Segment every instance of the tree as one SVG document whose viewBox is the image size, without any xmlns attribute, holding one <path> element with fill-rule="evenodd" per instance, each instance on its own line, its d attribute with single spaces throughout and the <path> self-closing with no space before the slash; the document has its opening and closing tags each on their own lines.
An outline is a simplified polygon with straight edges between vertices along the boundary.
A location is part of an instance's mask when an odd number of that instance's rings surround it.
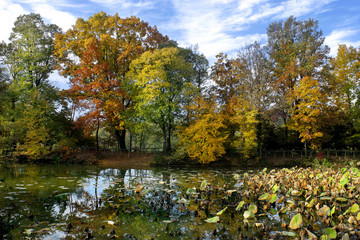
<svg viewBox="0 0 360 240">
<path fill-rule="evenodd" d="M 132 107 L 132 98 L 124 89 L 123 84 L 131 62 L 147 50 L 156 49 L 162 44 L 168 41 L 167 37 L 160 34 L 156 27 L 151 27 L 145 22 L 135 17 L 125 18 L 121 18 L 116 14 L 113 16 L 100 12 L 86 20 L 79 18 L 74 26 L 64 34 L 57 34 L 55 44 L 55 53 L 59 61 L 58 68 L 63 76 L 70 76 L 71 88 L 67 92 L 76 102 L 85 107 L 89 104 L 95 109 L 97 113 L 103 115 L 114 130 L 118 143 L 120 149 L 126 149 L 125 142 L 126 126 L 124 126 L 124 120 L 125 112 Z M 93 113 L 87 116 L 95 116 Z"/>
<path fill-rule="evenodd" d="M 136 100 L 136 108 L 138 115 L 142 117 L 147 121 L 151 122 L 157 125 L 161 128 L 163 135 L 163 152 L 171 151 L 171 138 L 174 128 L 176 119 L 181 113 L 183 107 L 183 103 L 187 98 L 186 94 L 187 90 L 193 88 L 190 79 L 192 65 L 186 61 L 179 53 L 178 48 L 164 48 L 152 51 L 148 51 L 141 55 L 138 59 L 134 60 L 130 66 L 130 71 L 128 75 L 128 80 L 130 85 L 134 85 L 135 89 L 133 89 Z"/>
<path fill-rule="evenodd" d="M 28 146 L 33 149 L 39 146 L 49 145 L 55 137 L 51 133 L 56 131 L 53 129 L 49 129 L 48 125 L 57 126 L 54 124 L 48 124 L 52 121 L 52 117 L 61 106 L 61 102 L 58 97 L 58 90 L 49 83 L 48 79 L 53 69 L 55 62 L 52 53 L 54 46 L 53 41 L 54 35 L 61 30 L 55 25 L 51 24 L 45 24 L 39 14 L 20 15 L 15 22 L 13 30 L 9 39 L 10 43 L 1 43 L 1 62 L 6 68 L 8 73 L 7 88 L 7 105 L 2 116 L 2 124 L 7 133 L 2 140 L 8 150 L 12 151 L 23 146 Z M 36 151 L 37 159 L 47 152 L 44 151 Z M 34 155 L 32 151 L 26 151 L 26 155 L 30 157 Z M 44 112 L 38 108 L 40 102 L 46 111 Z M 31 145 L 27 143 L 31 140 Z"/>
<path fill-rule="evenodd" d="M 322 31 L 318 29 L 318 22 L 311 19 L 303 21 L 298 21 L 295 17 L 290 17 L 285 21 L 281 21 L 270 24 L 267 30 L 269 55 L 272 63 L 273 83 L 276 107 L 281 114 L 285 128 L 285 142 L 288 142 L 288 134 L 286 122 L 290 119 L 289 110 L 295 108 L 298 102 L 293 93 L 296 84 L 302 79 L 306 77 L 310 77 L 317 80 L 320 85 L 325 85 L 327 79 L 329 67 L 328 66 L 328 56 L 329 50 L 328 46 L 324 45 L 324 37 L 322 37 Z"/>
<path fill-rule="evenodd" d="M 214 97 L 207 99 L 201 97 L 196 99 L 193 103 L 188 106 L 193 114 L 191 116 L 191 121 L 186 125 L 180 128 L 179 134 L 181 146 L 184 147 L 190 158 L 194 159 L 203 164 L 206 164 L 215 161 L 220 157 L 226 153 L 225 145 L 228 135 L 226 128 L 223 122 L 224 121 L 223 117 L 220 113 L 220 109 L 217 105 L 216 100 Z"/>
<path fill-rule="evenodd" d="M 317 80 L 310 77 L 305 77 L 297 83 L 293 92 L 293 99 L 296 99 L 297 103 L 291 110 L 291 119 L 288 124 L 289 128 L 298 132 L 302 143 L 304 143 L 306 153 L 307 149 L 307 144 L 309 141 L 311 149 L 316 150 L 320 147 L 318 139 L 324 135 L 320 130 L 319 116 L 321 112 L 321 99 L 323 94 L 320 90 L 319 84 Z"/>
<path fill-rule="evenodd" d="M 359 86 L 360 82 L 360 50 L 353 47 L 352 46 L 340 45 L 338 49 L 337 56 L 331 59 L 333 77 L 330 79 L 332 80 L 329 84 L 329 90 L 328 90 L 330 97 L 329 105 L 333 111 L 338 113 L 335 119 L 339 119 L 336 123 L 337 125 L 346 127 L 347 131 L 343 134 L 343 138 L 346 137 L 347 143 L 354 147 L 358 143 L 359 137 L 358 130 L 359 132 L 359 122 L 356 120 L 360 117 L 359 98 L 360 90 Z M 332 118 L 334 119 L 334 114 L 332 114 Z"/>
</svg>

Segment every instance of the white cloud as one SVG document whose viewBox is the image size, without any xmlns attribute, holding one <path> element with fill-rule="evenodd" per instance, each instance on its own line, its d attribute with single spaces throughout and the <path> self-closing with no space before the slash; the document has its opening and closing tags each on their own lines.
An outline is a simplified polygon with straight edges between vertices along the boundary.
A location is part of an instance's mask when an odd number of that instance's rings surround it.
<svg viewBox="0 0 360 240">
<path fill-rule="evenodd" d="M 332 31 L 329 35 L 325 37 L 325 44 L 329 46 L 331 50 L 330 53 L 331 56 L 335 56 L 337 53 L 337 51 L 339 44 L 345 44 L 349 46 L 360 47 L 360 41 L 353 41 L 349 39 L 354 36 L 359 35 L 360 30 L 344 29 L 337 29 Z"/>
<path fill-rule="evenodd" d="M 0 41 L 4 40 L 5 41 L 7 42 L 9 37 L 12 30 L 13 24 L 16 20 L 17 17 L 22 14 L 26 14 L 27 12 L 21 5 L 13 3 L 13 1 L 7 0 L 2 0 L 0 3 Z"/>
<path fill-rule="evenodd" d="M 235 51 L 247 44 L 266 39 L 266 35 L 261 33 L 253 34 L 244 34 L 243 30 L 251 29 L 251 25 L 266 20 L 270 22 L 276 19 L 284 19 L 291 15 L 298 17 L 311 13 L 316 13 L 324 11 L 325 7 L 334 0 L 319 0 L 315 2 L 312 0 L 287 0 L 282 2 L 267 0 L 200 0 L 196 1 L 190 0 L 172 0 L 176 13 L 173 19 L 167 27 L 168 31 L 177 31 L 178 38 L 177 39 L 181 45 L 187 46 L 195 43 L 199 44 L 200 49 L 207 57 L 212 58 L 219 52 L 230 52 Z M 262 32 L 265 33 L 265 27 Z"/>
<path fill-rule="evenodd" d="M 63 29 L 64 31 L 68 30 L 71 26 L 75 24 L 77 18 L 68 12 L 61 11 L 57 10 L 52 6 L 46 3 L 43 4 L 43 3 L 39 1 L 38 3 L 34 3 L 32 6 L 32 10 L 35 12 L 40 14 L 43 18 L 48 20 L 52 23 L 57 25 Z"/>
</svg>

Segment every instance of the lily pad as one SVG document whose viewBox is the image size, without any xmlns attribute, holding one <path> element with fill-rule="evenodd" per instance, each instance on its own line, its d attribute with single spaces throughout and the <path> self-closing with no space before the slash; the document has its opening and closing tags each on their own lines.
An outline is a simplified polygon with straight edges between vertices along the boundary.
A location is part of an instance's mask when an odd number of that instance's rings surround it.
<svg viewBox="0 0 360 240">
<path fill-rule="evenodd" d="M 336 230 L 335 230 L 331 228 L 325 228 L 324 233 L 325 235 L 329 236 L 330 239 L 335 239 L 337 237 L 337 233 Z"/>
<path fill-rule="evenodd" d="M 245 219 L 250 218 L 256 217 L 255 216 L 255 214 L 251 211 L 250 210 L 246 210 L 243 215 Z"/>
<path fill-rule="evenodd" d="M 290 222 L 289 227 L 290 228 L 293 230 L 295 230 L 299 228 L 300 228 L 300 225 L 301 227 L 303 221 L 302 218 L 301 214 L 299 213 L 297 214 L 292 218 Z"/>
<path fill-rule="evenodd" d="M 254 213 L 255 214 L 256 214 L 258 209 L 256 205 L 253 204 L 249 206 L 248 210 Z"/>
</svg>

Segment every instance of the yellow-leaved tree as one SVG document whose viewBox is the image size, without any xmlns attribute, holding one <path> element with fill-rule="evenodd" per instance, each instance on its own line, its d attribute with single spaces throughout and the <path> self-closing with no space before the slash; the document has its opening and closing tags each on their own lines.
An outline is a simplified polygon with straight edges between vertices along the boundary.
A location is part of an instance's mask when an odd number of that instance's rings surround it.
<svg viewBox="0 0 360 240">
<path fill-rule="evenodd" d="M 199 161 L 200 163 L 205 164 L 215 161 L 220 157 L 225 154 L 225 149 L 224 145 L 228 137 L 226 127 L 223 123 L 224 119 L 214 98 L 206 99 L 202 97 L 198 97 L 194 103 L 190 104 L 189 109 L 190 110 L 192 119 L 188 125 L 181 128 L 179 132 L 179 137 L 182 145 L 186 150 L 190 158 Z"/>
<path fill-rule="evenodd" d="M 233 98 L 230 102 L 230 107 L 234 110 L 235 114 L 231 116 L 231 121 L 237 125 L 237 130 L 235 133 L 235 138 L 232 144 L 234 147 L 239 148 L 240 152 L 246 160 L 254 155 L 258 146 L 257 135 L 257 127 L 258 121 L 256 118 L 257 112 L 254 108 L 249 102 L 244 99 L 238 98 Z"/>
<path fill-rule="evenodd" d="M 318 81 L 311 77 L 304 77 L 297 83 L 292 93 L 293 95 L 293 99 L 297 102 L 293 106 L 291 110 L 291 118 L 288 124 L 289 129 L 296 130 L 299 134 L 299 138 L 301 138 L 301 142 L 304 143 L 305 151 L 307 150 L 307 143 L 310 143 L 310 148 L 314 149 L 314 150 L 319 148 L 319 139 L 324 135 L 320 130 L 320 125 L 319 118 L 321 111 L 323 93 L 320 91 L 320 87 Z"/>
</svg>

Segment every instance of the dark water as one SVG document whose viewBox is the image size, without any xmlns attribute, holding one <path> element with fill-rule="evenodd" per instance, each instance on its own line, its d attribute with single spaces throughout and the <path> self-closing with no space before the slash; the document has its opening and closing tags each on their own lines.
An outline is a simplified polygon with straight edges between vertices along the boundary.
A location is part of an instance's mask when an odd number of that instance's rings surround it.
<svg viewBox="0 0 360 240">
<path fill-rule="evenodd" d="M 225 206 L 236 206 L 238 199 L 233 199 L 222 196 L 215 198 L 209 196 L 215 192 L 199 195 L 192 192 L 198 192 L 202 182 L 206 179 L 208 183 L 221 189 L 231 189 L 239 187 L 234 175 L 243 173 L 239 170 L 201 170 L 179 169 L 161 169 L 147 170 L 100 168 L 92 166 L 15 165 L 11 167 L 0 167 L 0 239 L 146 239 L 231 239 L 236 238 L 240 230 L 238 220 L 233 213 L 224 213 L 220 222 L 207 224 L 204 220 L 214 216 Z M 249 236 L 255 233 L 248 232 Z"/>
</svg>

